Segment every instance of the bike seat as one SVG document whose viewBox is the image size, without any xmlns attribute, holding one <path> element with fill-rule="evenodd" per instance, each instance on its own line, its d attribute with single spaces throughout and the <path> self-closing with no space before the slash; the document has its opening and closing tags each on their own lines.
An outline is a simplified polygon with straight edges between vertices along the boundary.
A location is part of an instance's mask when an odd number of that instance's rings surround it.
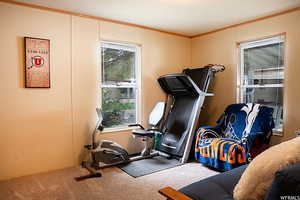
<svg viewBox="0 0 300 200">
<path fill-rule="evenodd" d="M 135 129 L 137 130 L 133 130 L 132 133 L 133 134 L 137 136 L 152 137 L 156 134 L 152 131 L 139 129 Z"/>
</svg>

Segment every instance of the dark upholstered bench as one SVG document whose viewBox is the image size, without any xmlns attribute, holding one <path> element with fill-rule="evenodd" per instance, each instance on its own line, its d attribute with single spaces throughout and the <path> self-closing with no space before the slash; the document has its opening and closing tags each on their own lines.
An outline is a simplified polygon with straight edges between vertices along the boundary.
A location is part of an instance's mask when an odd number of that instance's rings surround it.
<svg viewBox="0 0 300 200">
<path fill-rule="evenodd" d="M 229 171 L 213 176 L 207 178 L 191 184 L 179 190 L 181 194 L 187 197 L 186 200 L 190 199 L 197 200 L 233 200 L 233 190 L 247 166 L 248 165 L 242 166 Z M 168 191 L 179 192 L 168 187 L 158 191 L 169 199 L 176 199 L 180 200 L 180 198 L 173 198 L 169 196 L 165 193 L 171 193 Z"/>
<path fill-rule="evenodd" d="M 171 200 L 233 200 L 233 191 L 235 186 L 238 182 L 247 165 L 245 165 L 240 167 L 199 181 L 182 188 L 178 192 L 170 187 L 164 188 L 158 191 L 166 197 Z M 270 188 L 265 197 L 265 200 L 269 200 L 280 199 L 280 196 L 300 196 L 300 162 L 297 163 L 277 172 Z"/>
<path fill-rule="evenodd" d="M 229 171 L 213 176 L 207 178 L 189 185 L 179 190 L 181 192 L 195 200 L 214 200 L 218 199 L 227 200 L 233 200 L 233 190 L 235 186 L 238 182 L 247 165 L 242 166 Z"/>
</svg>

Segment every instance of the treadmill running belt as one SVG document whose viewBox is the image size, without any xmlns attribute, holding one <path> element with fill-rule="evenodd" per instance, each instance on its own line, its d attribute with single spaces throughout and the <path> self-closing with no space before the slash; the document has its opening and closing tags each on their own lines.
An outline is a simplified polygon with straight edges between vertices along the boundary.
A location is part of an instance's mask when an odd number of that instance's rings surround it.
<svg viewBox="0 0 300 200">
<path fill-rule="evenodd" d="M 174 159 L 168 159 L 164 157 L 160 156 L 156 156 L 156 157 L 140 160 L 126 164 L 127 165 L 120 165 L 119 168 L 121 169 L 129 175 L 135 178 L 146 175 L 163 170 L 175 167 L 181 165 L 182 165 L 178 160 Z"/>
</svg>

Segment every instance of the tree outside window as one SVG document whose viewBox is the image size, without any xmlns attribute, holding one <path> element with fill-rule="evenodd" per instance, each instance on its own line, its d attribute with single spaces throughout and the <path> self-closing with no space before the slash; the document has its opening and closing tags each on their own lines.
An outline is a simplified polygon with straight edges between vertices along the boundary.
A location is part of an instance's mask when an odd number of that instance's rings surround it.
<svg viewBox="0 0 300 200">
<path fill-rule="evenodd" d="M 103 122 L 104 127 L 109 128 L 123 127 L 129 124 L 137 123 L 138 117 L 137 113 L 138 103 L 138 83 L 137 74 L 139 62 L 138 63 L 139 55 L 139 48 L 135 46 L 131 45 L 113 43 L 109 42 L 101 42 L 102 66 L 102 100 Z"/>
</svg>

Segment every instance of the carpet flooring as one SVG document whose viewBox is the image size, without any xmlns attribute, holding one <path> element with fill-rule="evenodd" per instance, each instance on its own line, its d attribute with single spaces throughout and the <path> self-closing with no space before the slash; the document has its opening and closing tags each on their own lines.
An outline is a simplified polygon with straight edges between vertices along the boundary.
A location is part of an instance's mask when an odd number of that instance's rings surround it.
<svg viewBox="0 0 300 200">
<path fill-rule="evenodd" d="M 213 175 L 218 174 L 219 173 L 205 167 L 198 163 L 190 163 L 162 171 L 136 178 L 130 176 L 118 168 L 111 168 L 102 170 L 103 175 L 101 178 L 89 179 L 79 182 L 74 181 L 74 177 L 86 174 L 87 172 L 79 167 L 60 170 L 12 179 L 0 182 L 0 199 L 3 200 L 156 200 L 165 199 L 158 192 L 159 189 L 168 186 L 178 189 L 186 185 Z"/>
</svg>

